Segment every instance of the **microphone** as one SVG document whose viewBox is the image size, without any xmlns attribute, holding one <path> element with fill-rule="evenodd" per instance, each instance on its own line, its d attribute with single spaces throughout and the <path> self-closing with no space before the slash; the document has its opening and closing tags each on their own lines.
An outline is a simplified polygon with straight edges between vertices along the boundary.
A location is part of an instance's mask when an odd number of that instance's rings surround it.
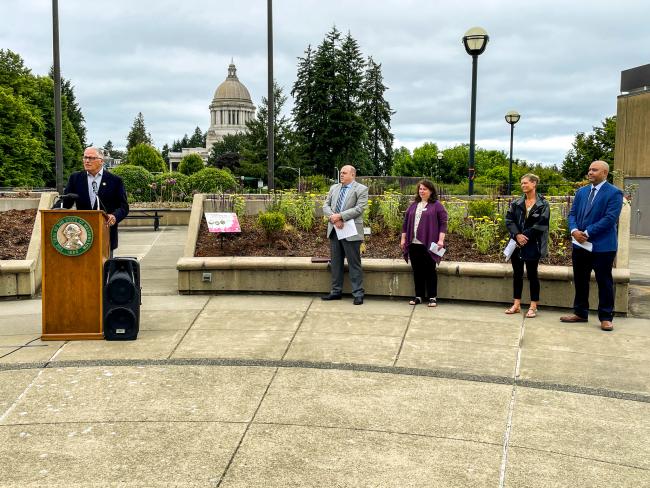
<svg viewBox="0 0 650 488">
<path fill-rule="evenodd" d="M 79 195 L 75 193 L 68 193 L 66 194 L 60 195 L 59 198 L 55 203 L 52 208 L 53 209 L 59 208 L 62 209 L 65 202 L 66 203 L 70 200 L 75 201 L 78 199 Z"/>
</svg>

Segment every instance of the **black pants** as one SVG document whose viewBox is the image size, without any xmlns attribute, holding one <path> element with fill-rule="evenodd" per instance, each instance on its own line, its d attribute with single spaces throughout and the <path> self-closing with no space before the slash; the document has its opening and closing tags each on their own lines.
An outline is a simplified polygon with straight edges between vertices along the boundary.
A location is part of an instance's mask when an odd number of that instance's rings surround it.
<svg viewBox="0 0 650 488">
<path fill-rule="evenodd" d="M 528 278 L 530 285 L 530 300 L 535 302 L 539 301 L 540 289 L 540 282 L 538 276 L 538 270 L 539 260 L 523 261 L 520 256 L 520 249 L 515 249 L 511 257 L 511 262 L 513 270 L 513 299 L 522 299 L 524 266 L 525 263 Z"/>
<path fill-rule="evenodd" d="M 415 296 L 423 298 L 433 298 L 437 297 L 437 281 L 436 264 L 424 245 L 411 243 L 409 246 L 409 258 L 413 271 L 415 290 Z"/>
<path fill-rule="evenodd" d="M 612 273 L 613 264 L 617 251 L 603 252 L 590 252 L 581 248 L 573 247 L 572 258 L 575 290 L 574 309 L 575 314 L 584 318 L 588 318 L 589 306 L 589 288 L 591 271 L 594 270 L 597 283 L 599 300 L 598 307 L 598 317 L 600 321 L 613 320 L 614 300 L 614 287 Z"/>
</svg>

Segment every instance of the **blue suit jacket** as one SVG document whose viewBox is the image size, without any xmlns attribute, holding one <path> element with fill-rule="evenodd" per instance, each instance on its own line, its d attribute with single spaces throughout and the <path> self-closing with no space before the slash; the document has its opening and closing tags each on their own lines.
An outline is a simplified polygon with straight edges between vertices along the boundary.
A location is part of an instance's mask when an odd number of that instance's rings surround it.
<svg viewBox="0 0 650 488">
<path fill-rule="evenodd" d="M 588 241 L 593 244 L 593 252 L 617 251 L 617 223 L 622 209 L 623 195 L 622 191 L 608 182 L 605 182 L 594 198 L 592 205 L 588 206 L 588 199 L 592 185 L 588 185 L 579 189 L 576 193 L 575 198 L 568 217 L 569 229 L 576 229 L 587 232 L 589 236 Z"/>
<path fill-rule="evenodd" d="M 118 223 L 128 215 L 129 209 L 125 188 L 122 179 L 104 169 L 98 192 L 99 199 L 101 203 L 101 210 L 114 215 L 117 223 L 110 228 L 110 241 L 111 249 L 117 248 L 118 244 Z M 66 193 L 75 193 L 79 195 L 76 205 L 77 210 L 91 210 L 92 208 L 88 188 L 86 171 L 80 171 L 71 174 L 64 191 Z M 65 208 L 71 208 L 74 202 L 70 201 L 65 204 Z"/>
</svg>

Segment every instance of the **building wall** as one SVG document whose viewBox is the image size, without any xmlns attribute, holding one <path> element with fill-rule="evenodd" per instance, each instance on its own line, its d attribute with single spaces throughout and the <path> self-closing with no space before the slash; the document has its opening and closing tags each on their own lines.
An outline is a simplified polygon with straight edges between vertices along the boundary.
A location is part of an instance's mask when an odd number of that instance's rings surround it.
<svg viewBox="0 0 650 488">
<path fill-rule="evenodd" d="M 625 176 L 630 178 L 643 177 L 650 177 L 650 92 L 641 92 L 618 96 L 617 105 L 617 124 L 615 148 L 615 166 L 616 170 L 622 171 Z"/>
</svg>

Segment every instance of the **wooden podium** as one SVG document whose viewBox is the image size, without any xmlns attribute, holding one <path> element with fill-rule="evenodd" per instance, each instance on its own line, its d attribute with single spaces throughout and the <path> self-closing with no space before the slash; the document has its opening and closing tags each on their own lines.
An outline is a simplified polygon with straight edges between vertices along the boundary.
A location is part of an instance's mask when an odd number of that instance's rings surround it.
<svg viewBox="0 0 650 488">
<path fill-rule="evenodd" d="M 104 262 L 109 258 L 110 240 L 109 230 L 106 224 L 106 215 L 102 210 L 41 210 L 42 252 L 42 340 L 72 340 L 103 339 L 103 272 Z"/>
</svg>

